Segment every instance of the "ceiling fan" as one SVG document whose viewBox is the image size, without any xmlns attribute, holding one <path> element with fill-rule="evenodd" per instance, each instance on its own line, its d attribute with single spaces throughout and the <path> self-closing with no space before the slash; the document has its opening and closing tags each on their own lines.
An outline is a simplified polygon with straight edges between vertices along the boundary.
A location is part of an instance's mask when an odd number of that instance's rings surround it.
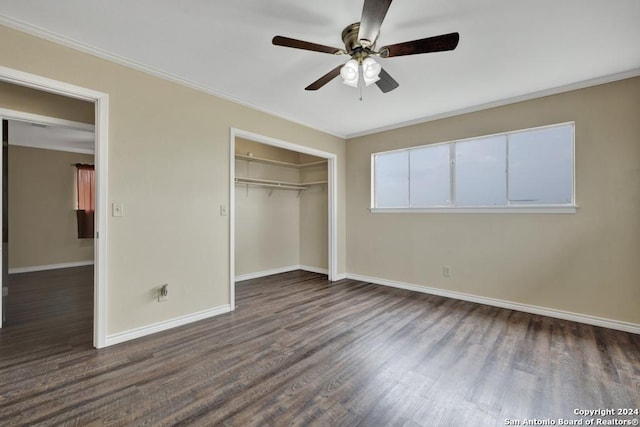
<svg viewBox="0 0 640 427">
<path fill-rule="evenodd" d="M 345 45 L 344 49 L 327 46 L 281 36 L 275 36 L 271 42 L 275 45 L 338 55 L 347 55 L 352 58 L 346 64 L 338 66 L 305 88 L 305 90 L 318 90 L 340 74 L 345 84 L 355 87 L 361 86 L 361 80 L 367 86 L 375 82 L 384 94 L 400 86 L 372 57 L 388 58 L 392 57 L 444 51 L 454 50 L 459 42 L 459 33 L 456 32 L 385 46 L 376 51 L 375 47 L 381 25 L 385 17 L 392 0 L 365 0 L 362 13 L 361 21 L 347 26 L 342 33 L 342 39 Z"/>
</svg>

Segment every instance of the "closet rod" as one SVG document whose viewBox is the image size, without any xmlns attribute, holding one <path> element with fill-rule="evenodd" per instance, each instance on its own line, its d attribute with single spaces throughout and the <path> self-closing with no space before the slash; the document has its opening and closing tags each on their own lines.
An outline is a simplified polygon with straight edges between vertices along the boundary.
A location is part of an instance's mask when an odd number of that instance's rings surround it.
<svg viewBox="0 0 640 427">
<path fill-rule="evenodd" d="M 307 190 L 307 187 L 301 186 L 296 186 L 284 184 L 263 183 L 240 180 L 236 179 L 235 182 L 236 184 L 245 185 L 274 188 L 288 189 L 297 190 Z"/>
</svg>

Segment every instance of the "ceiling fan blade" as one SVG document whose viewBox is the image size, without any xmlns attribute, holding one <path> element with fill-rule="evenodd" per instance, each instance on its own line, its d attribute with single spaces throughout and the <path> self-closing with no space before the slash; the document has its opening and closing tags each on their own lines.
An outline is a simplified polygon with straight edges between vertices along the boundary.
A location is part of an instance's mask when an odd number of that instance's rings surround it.
<svg viewBox="0 0 640 427">
<path fill-rule="evenodd" d="M 457 47 L 459 40 L 459 33 L 455 32 L 447 34 L 406 42 L 382 47 L 379 51 L 381 57 L 390 57 L 410 55 L 434 52 L 447 51 L 455 49 Z"/>
<path fill-rule="evenodd" d="M 341 64 L 311 84 L 305 88 L 305 90 L 312 91 L 320 89 L 322 87 L 338 76 L 343 65 Z"/>
<path fill-rule="evenodd" d="M 376 83 L 376 84 L 384 94 L 385 93 L 389 92 L 397 88 L 399 85 L 383 68 L 379 75 L 380 79 Z"/>
<path fill-rule="evenodd" d="M 332 47 L 304 41 L 281 36 L 275 36 L 272 40 L 273 45 L 295 48 L 299 49 L 312 51 L 333 54 L 345 54 L 346 52 L 342 49 Z"/>
<path fill-rule="evenodd" d="M 374 44 L 379 34 L 380 27 L 386 15 L 392 0 L 365 0 L 358 34 L 358 39 L 364 47 L 369 47 Z"/>
</svg>

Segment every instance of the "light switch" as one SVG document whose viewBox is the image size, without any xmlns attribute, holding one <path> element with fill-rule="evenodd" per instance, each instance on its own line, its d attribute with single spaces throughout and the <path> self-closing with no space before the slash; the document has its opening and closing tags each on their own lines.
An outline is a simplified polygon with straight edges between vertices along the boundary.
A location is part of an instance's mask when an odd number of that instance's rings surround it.
<svg viewBox="0 0 640 427">
<path fill-rule="evenodd" d="M 122 217 L 123 215 L 123 204 L 121 203 L 112 203 L 112 216 L 115 217 Z"/>
<path fill-rule="evenodd" d="M 220 216 L 226 216 L 228 215 L 227 206 L 225 205 L 220 205 Z"/>
</svg>

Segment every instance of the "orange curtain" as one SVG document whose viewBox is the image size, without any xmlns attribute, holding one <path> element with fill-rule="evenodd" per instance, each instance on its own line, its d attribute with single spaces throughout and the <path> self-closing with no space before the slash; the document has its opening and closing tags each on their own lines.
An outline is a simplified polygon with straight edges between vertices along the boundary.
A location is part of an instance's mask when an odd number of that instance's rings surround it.
<svg viewBox="0 0 640 427">
<path fill-rule="evenodd" d="M 94 222 L 95 200 L 95 169 L 93 165 L 76 164 L 77 172 L 77 181 L 78 203 L 77 217 L 78 229 L 78 238 L 94 238 Z"/>
<path fill-rule="evenodd" d="M 95 171 L 93 165 L 85 165 L 77 164 L 77 171 L 78 204 L 78 210 L 91 211 L 95 211 Z"/>
</svg>

